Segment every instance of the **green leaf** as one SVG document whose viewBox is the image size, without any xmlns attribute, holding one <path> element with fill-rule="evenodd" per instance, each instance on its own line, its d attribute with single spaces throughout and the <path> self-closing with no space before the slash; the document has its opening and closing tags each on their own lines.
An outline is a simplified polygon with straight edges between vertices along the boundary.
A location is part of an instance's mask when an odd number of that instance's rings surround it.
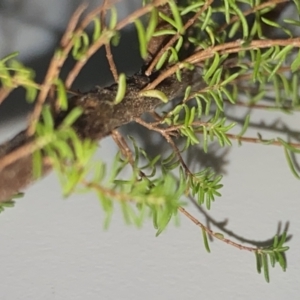
<svg viewBox="0 0 300 300">
<path fill-rule="evenodd" d="M 211 21 L 212 12 L 212 8 L 210 5 L 207 9 L 206 13 L 205 18 L 202 24 L 201 29 L 203 31 L 207 28 L 209 21 Z"/>
<path fill-rule="evenodd" d="M 288 232 L 283 232 L 283 234 L 282 234 L 279 242 L 277 246 L 277 248 L 281 248 L 286 241 L 287 233 Z"/>
<path fill-rule="evenodd" d="M 209 243 L 208 240 L 206 231 L 202 228 L 201 227 L 203 239 L 205 248 L 208 253 L 210 253 Z"/>
<path fill-rule="evenodd" d="M 115 6 L 111 7 L 110 14 L 109 26 L 108 26 L 110 30 L 114 29 L 117 23 L 117 11 L 115 7 L 113 7 Z"/>
<path fill-rule="evenodd" d="M 217 106 L 220 111 L 223 111 L 223 102 L 220 96 L 218 95 L 217 95 L 215 91 L 209 91 L 209 93 L 214 100 Z"/>
<path fill-rule="evenodd" d="M 68 102 L 67 95 L 63 81 L 59 78 L 58 77 L 55 81 L 55 82 L 57 89 L 58 96 L 57 99 L 59 106 L 61 110 L 67 110 L 68 106 Z"/>
<path fill-rule="evenodd" d="M 248 38 L 249 34 L 248 23 L 243 13 L 242 12 L 234 2 L 232 1 L 230 4 L 230 5 L 237 15 L 242 24 L 243 32 L 243 38 L 246 39 Z"/>
<path fill-rule="evenodd" d="M 174 19 L 176 26 L 176 27 L 181 34 L 184 34 L 184 28 L 182 22 L 182 21 L 178 8 L 177 4 L 172 0 L 169 0 L 168 3 L 171 9 Z"/>
<path fill-rule="evenodd" d="M 99 18 L 100 17 L 97 17 L 93 19 L 94 26 L 93 33 L 93 42 L 94 42 L 99 39 L 99 38 L 101 35 L 101 22 Z"/>
<path fill-rule="evenodd" d="M 255 250 L 256 263 L 256 267 L 257 271 L 260 275 L 261 272 L 262 266 L 262 255 L 256 251 Z"/>
<path fill-rule="evenodd" d="M 272 21 L 266 18 L 262 17 L 261 18 L 262 22 L 272 27 L 278 28 L 285 32 L 285 33 L 291 37 L 292 37 L 292 35 L 291 31 L 285 28 L 281 27 L 282 26 L 278 23 Z"/>
<path fill-rule="evenodd" d="M 269 275 L 269 271 L 268 262 L 267 255 L 263 253 L 261 254 L 262 258 L 262 265 L 264 273 L 264 276 L 267 283 L 268 281 L 268 284 L 270 280 Z"/>
<path fill-rule="evenodd" d="M 139 92 L 139 95 L 143 97 L 149 97 L 156 98 L 160 100 L 164 103 L 167 103 L 169 100 L 167 96 L 162 91 L 156 90 L 147 90 Z"/>
<path fill-rule="evenodd" d="M 135 19 L 135 25 L 137 30 L 139 42 L 140 52 L 142 58 L 145 59 L 147 56 L 148 55 L 147 50 L 147 39 L 144 27 L 142 23 L 138 18 L 136 21 Z"/>
<path fill-rule="evenodd" d="M 67 128 L 71 126 L 80 116 L 81 114 L 82 116 L 83 110 L 79 107 L 74 107 L 71 112 L 66 116 L 62 122 L 61 127 L 65 127 Z"/>
<path fill-rule="evenodd" d="M 73 44 L 72 55 L 74 58 L 74 59 L 78 60 L 82 59 L 85 55 L 86 52 L 89 47 L 89 37 L 87 33 L 86 32 L 82 32 L 81 35 L 74 35 L 73 38 Z"/>
<path fill-rule="evenodd" d="M 156 8 L 153 8 L 151 12 L 151 14 L 147 28 L 146 35 L 146 40 L 148 43 L 151 39 L 156 28 L 158 21 L 158 12 Z"/>
<path fill-rule="evenodd" d="M 235 79 L 240 75 L 239 73 L 235 73 L 231 75 L 226 78 L 221 84 L 221 86 L 224 86 Z"/>
<path fill-rule="evenodd" d="M 118 87 L 116 96 L 113 103 L 116 105 L 120 103 L 123 99 L 125 95 L 126 91 L 126 75 L 123 73 L 122 72 L 119 76 L 118 83 Z"/>
<path fill-rule="evenodd" d="M 250 120 L 251 115 L 249 114 L 247 114 L 245 118 L 245 119 L 241 132 L 237 135 L 240 137 L 242 137 L 246 132 L 249 126 Z"/>
<path fill-rule="evenodd" d="M 33 152 L 32 157 L 33 161 L 32 164 L 33 178 L 35 179 L 39 179 L 42 175 L 42 155 L 40 150 L 36 150 L 38 151 Z"/>
<path fill-rule="evenodd" d="M 220 239 L 224 239 L 224 235 L 221 233 L 215 233 L 214 235 L 215 237 Z"/>
<path fill-rule="evenodd" d="M 19 55 L 19 52 L 15 51 L 16 52 L 13 52 L 9 54 L 8 55 L 3 57 L 0 61 L 0 62 L 4 63 L 13 58 L 14 58 Z"/>
<path fill-rule="evenodd" d="M 178 29 L 175 20 L 172 19 L 161 11 L 159 11 L 159 17 L 163 20 L 170 24 L 173 27 L 177 29 Z M 176 34 L 176 31 L 175 32 Z"/>
<path fill-rule="evenodd" d="M 208 80 L 214 73 L 219 65 L 220 59 L 220 57 L 217 51 L 214 55 L 214 58 L 212 63 L 210 67 L 206 72 L 203 77 L 206 82 L 208 82 Z"/>
<path fill-rule="evenodd" d="M 176 33 L 176 31 L 170 29 L 166 29 L 164 30 L 160 30 L 153 33 L 153 37 L 163 36 L 168 35 L 175 35 Z"/>
<path fill-rule="evenodd" d="M 292 160 L 288 151 L 286 147 L 284 147 L 285 156 L 289 167 L 294 176 L 298 179 L 300 179 L 300 175 L 297 172 Z"/>
<path fill-rule="evenodd" d="M 169 54 L 167 50 L 160 58 L 157 63 L 155 67 L 157 69 L 155 70 L 160 70 L 166 61 Z"/>
<path fill-rule="evenodd" d="M 273 242 L 273 248 L 277 248 L 278 244 L 278 235 L 275 235 Z"/>
</svg>

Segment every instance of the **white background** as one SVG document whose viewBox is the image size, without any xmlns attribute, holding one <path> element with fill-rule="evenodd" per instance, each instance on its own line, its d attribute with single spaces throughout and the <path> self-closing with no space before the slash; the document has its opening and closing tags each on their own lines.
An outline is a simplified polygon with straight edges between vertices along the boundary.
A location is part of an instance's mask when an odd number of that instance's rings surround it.
<svg viewBox="0 0 300 300">
<path fill-rule="evenodd" d="M 263 242 L 273 237 L 280 222 L 282 228 L 289 222 L 289 233 L 292 237 L 289 244 L 287 273 L 283 273 L 279 267 L 270 270 L 271 283 L 265 283 L 263 276 L 256 273 L 254 255 L 231 247 L 218 241 L 211 243 L 212 254 L 205 253 L 200 229 L 182 216 L 179 229 L 172 224 L 158 239 L 150 221 L 141 229 L 125 226 L 121 215 L 117 209 L 108 232 L 103 230 L 103 214 L 97 199 L 93 194 L 62 199 L 59 185 L 53 174 L 28 189 L 25 197 L 19 200 L 14 208 L 8 209 L 0 215 L 0 300 L 35 299 L 160 299 L 298 299 L 300 288 L 300 234 L 299 205 L 300 185 L 290 172 L 285 161 L 283 151 L 280 147 L 244 144 L 242 148 L 235 145 L 222 159 L 227 162 L 223 168 L 226 173 L 223 182 L 222 196 L 213 203 L 210 216 L 218 222 L 227 221 L 226 229 L 250 241 Z M 42 61 L 47 65 L 47 53 L 53 51 L 57 37 L 79 1 L 24 1 L 1 1 L 0 28 L 0 57 L 14 50 L 20 50 L 23 61 L 35 66 L 35 60 Z M 0 132 L 2 140 L 19 130 L 25 123 L 15 105 L 2 112 Z M 286 120 L 291 128 L 299 132 L 299 116 L 288 116 L 258 111 L 251 121 L 260 125 L 261 120 L 270 125 L 276 119 L 278 128 L 282 127 L 282 120 Z M 101 141 L 100 156 L 109 162 L 117 149 L 110 138 Z M 133 6 L 131 1 L 120 8 L 123 16 L 127 14 Z M 231 110 L 230 115 L 242 118 L 246 111 Z M 199 220 L 206 222 L 204 214 L 189 208 Z M 278 136 L 278 132 L 262 131 L 265 137 Z M 258 129 L 249 130 L 248 136 L 255 136 Z M 127 60 L 128 49 L 119 60 Z M 129 63 L 126 67 L 129 72 L 135 69 Z M 21 99 L 9 99 L 17 103 Z"/>
</svg>

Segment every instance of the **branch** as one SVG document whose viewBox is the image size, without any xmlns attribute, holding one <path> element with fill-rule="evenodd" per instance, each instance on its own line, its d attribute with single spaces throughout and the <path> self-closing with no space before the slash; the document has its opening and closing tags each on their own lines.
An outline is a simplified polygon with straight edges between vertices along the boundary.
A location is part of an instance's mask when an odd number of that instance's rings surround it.
<svg viewBox="0 0 300 300">
<path fill-rule="evenodd" d="M 152 111 L 163 102 L 156 98 L 140 96 L 139 92 L 147 86 L 150 82 L 149 78 L 141 74 L 137 74 L 127 79 L 127 90 L 124 98 L 119 104 L 115 105 L 114 102 L 117 92 L 118 84 L 114 84 L 108 87 L 98 89 L 79 96 L 72 97 L 69 101 L 68 110 L 54 115 L 55 126 L 58 127 L 71 110 L 76 107 L 80 107 L 84 111 L 78 119 L 73 126 L 79 137 L 83 139 L 88 138 L 94 140 L 99 140 L 111 134 L 113 130 L 123 125 L 133 121 L 144 113 Z M 13 139 L 0 146 L 0 202 L 7 200 L 34 181 L 32 170 L 32 153 L 36 150 L 42 147 L 41 141 L 33 137 L 28 137 L 25 132 L 22 132 Z M 157 89 L 163 92 L 170 100 L 181 94 L 189 83 L 192 72 L 187 72 L 180 84 L 173 75 L 160 84 Z M 42 176 L 51 170 L 51 167 L 47 161 L 46 157 L 44 157 L 43 163 Z"/>
</svg>

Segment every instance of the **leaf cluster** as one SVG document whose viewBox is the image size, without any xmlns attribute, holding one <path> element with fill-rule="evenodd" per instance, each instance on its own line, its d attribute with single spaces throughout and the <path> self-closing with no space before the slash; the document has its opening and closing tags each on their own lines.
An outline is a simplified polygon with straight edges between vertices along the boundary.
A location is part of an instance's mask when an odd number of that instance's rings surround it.
<svg viewBox="0 0 300 300">
<path fill-rule="evenodd" d="M 284 255 L 285 253 L 289 248 L 288 246 L 284 246 L 285 241 L 287 236 L 285 231 L 279 238 L 278 235 L 275 236 L 273 241 L 273 245 L 267 248 L 262 249 L 255 252 L 257 270 L 259 274 L 263 271 L 264 276 L 266 281 L 269 282 L 270 278 L 269 273 L 269 261 L 271 265 L 274 268 L 277 262 L 278 263 L 284 272 L 285 270 L 286 272 L 286 259 Z"/>
<path fill-rule="evenodd" d="M 36 98 L 38 87 L 34 80 L 35 74 L 33 70 L 26 67 L 14 58 L 19 54 L 16 52 L 14 52 L 0 60 L 0 80 L 2 87 L 10 91 L 20 86 L 26 89 L 26 98 L 28 102 L 33 102 Z"/>
<path fill-rule="evenodd" d="M 67 115 L 57 129 L 49 106 L 44 106 L 42 113 L 42 118 L 36 129 L 36 142 L 41 148 L 33 153 L 33 172 L 35 177 L 38 178 L 42 175 L 43 157 L 46 157 L 56 170 L 61 182 L 63 189 L 63 193 L 65 196 L 70 194 L 81 180 L 86 176 L 90 169 L 89 163 L 97 148 L 97 144 L 94 142 L 88 139 L 81 140 L 75 131 L 71 126 L 78 118 L 82 112 L 80 108 L 76 107 Z"/>
</svg>

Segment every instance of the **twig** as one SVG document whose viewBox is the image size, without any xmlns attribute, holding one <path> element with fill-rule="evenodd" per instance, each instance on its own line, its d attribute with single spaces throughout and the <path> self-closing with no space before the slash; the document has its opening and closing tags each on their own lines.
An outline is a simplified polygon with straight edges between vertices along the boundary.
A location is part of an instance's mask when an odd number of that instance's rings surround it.
<svg viewBox="0 0 300 300">
<path fill-rule="evenodd" d="M 293 108 L 295 107 L 283 106 L 275 106 L 262 104 L 252 103 L 246 103 L 242 101 L 236 101 L 234 104 L 232 103 L 228 100 L 224 99 L 224 102 L 229 103 L 227 104 L 233 105 L 250 108 L 256 109 L 271 110 L 277 110 L 294 111 L 299 111 L 299 109 Z"/>
<path fill-rule="evenodd" d="M 52 85 L 54 80 L 58 75 L 61 67 L 66 59 L 67 55 L 71 48 L 71 46 L 67 47 L 67 41 L 70 40 L 72 33 L 78 22 L 80 17 L 86 8 L 86 5 L 80 5 L 73 15 L 61 40 L 61 44 L 64 52 L 58 55 L 54 55 L 51 61 L 41 89 L 35 105 L 34 109 L 30 118 L 29 125 L 27 131 L 27 135 L 30 136 L 34 134 L 36 126 L 42 110 L 42 107 L 47 97 L 49 91 Z"/>
<path fill-rule="evenodd" d="M 110 43 L 106 43 L 105 46 L 106 55 L 109 65 L 109 66 L 115 82 L 117 83 L 118 81 L 118 74 L 117 70 L 113 57 L 111 50 L 111 46 Z M 104 0 L 102 4 L 102 5 L 105 9 L 102 10 L 100 14 L 101 25 L 101 29 L 102 27 L 104 31 L 105 30 L 107 29 L 106 24 L 106 15 L 107 9 L 106 9 L 108 1 L 109 0 Z"/>
<path fill-rule="evenodd" d="M 260 144 L 264 144 L 278 146 L 284 146 L 281 142 L 275 139 L 268 140 L 260 139 L 262 138 L 246 137 L 237 135 L 226 133 L 226 135 L 229 139 L 233 140 L 237 140 L 243 142 L 255 143 Z M 289 142 L 288 145 L 295 148 L 300 148 L 300 143 L 295 143 Z"/>
<path fill-rule="evenodd" d="M 269 48 L 275 46 L 286 46 L 291 45 L 295 47 L 300 48 L 300 38 L 292 38 L 288 39 L 273 39 L 259 40 L 255 40 L 251 42 L 247 46 L 243 46 L 244 40 L 238 40 L 231 42 L 226 43 L 195 52 L 195 53 L 183 61 L 176 64 L 167 69 L 163 72 L 153 81 L 145 87 L 143 91 L 155 89 L 156 86 L 164 80 L 175 73 L 177 71 L 186 67 L 185 63 L 196 65 L 205 60 L 214 56 L 216 52 L 223 54 L 237 53 L 242 50 L 244 51 L 249 50 L 256 49 Z"/>
<path fill-rule="evenodd" d="M 134 161 L 133 157 L 132 152 L 126 142 L 122 135 L 120 134 L 118 130 L 114 129 L 116 130 L 113 130 L 111 135 L 113 139 L 119 148 L 123 156 L 127 158 L 129 162 L 132 166 L 134 165 Z"/>
<path fill-rule="evenodd" d="M 126 141 L 122 135 L 117 131 L 119 130 L 113 130 L 112 133 L 112 137 L 119 148 L 123 156 L 128 159 L 128 161 L 132 168 L 135 169 L 134 163 L 133 154 Z M 139 170 L 139 176 L 148 180 L 150 180 L 149 179 L 145 173 L 143 171 Z"/>
<path fill-rule="evenodd" d="M 132 201 L 132 197 L 125 193 L 117 192 L 115 190 L 108 188 L 106 188 L 100 185 L 93 182 L 90 182 L 83 180 L 82 179 L 81 183 L 88 188 L 91 188 L 99 192 L 108 196 L 113 199 L 120 201 Z"/>
<path fill-rule="evenodd" d="M 187 175 L 194 176 L 186 164 L 180 153 L 180 151 L 172 139 L 170 135 L 172 134 L 172 132 L 168 132 L 166 129 L 158 128 L 157 126 L 153 126 L 153 124 L 145 122 L 140 118 L 136 118 L 135 121 L 136 122 L 142 125 L 150 130 L 159 132 L 166 140 L 171 146 L 179 160 L 181 164 Z"/>
<path fill-rule="evenodd" d="M 252 252 L 258 252 L 258 254 L 261 250 L 260 248 L 248 247 L 232 241 L 232 240 L 224 238 L 223 235 L 218 233 L 214 232 L 208 228 L 197 219 L 194 217 L 182 207 L 179 207 L 178 210 L 189 219 L 196 225 L 206 232 L 208 234 L 213 237 L 241 250 L 244 250 Z"/>
<path fill-rule="evenodd" d="M 61 50 L 56 53 L 53 57 L 49 65 L 49 67 L 43 83 L 42 88 L 37 99 L 35 107 L 29 121 L 29 125 L 27 131 L 27 135 L 30 136 L 35 132 L 35 128 L 41 113 L 43 105 L 46 99 L 53 82 L 58 76 L 60 70 L 68 56 L 68 54 L 71 50 L 73 45 L 72 37 L 81 34 L 84 29 L 88 26 L 92 19 L 104 9 L 106 9 L 102 6 L 98 7 L 88 14 L 75 30 L 84 11 L 86 10 L 87 6 L 86 4 L 82 4 L 75 12 L 71 18 L 66 30 L 61 40 L 60 46 Z M 65 81 L 65 87 L 68 91 L 71 85 L 68 85 Z"/>
<path fill-rule="evenodd" d="M 111 50 L 111 46 L 110 43 L 106 43 L 105 45 L 106 55 L 110 68 L 110 70 L 113 76 L 115 82 L 118 82 L 118 78 L 119 78 L 117 70 L 113 57 Z"/>
</svg>

